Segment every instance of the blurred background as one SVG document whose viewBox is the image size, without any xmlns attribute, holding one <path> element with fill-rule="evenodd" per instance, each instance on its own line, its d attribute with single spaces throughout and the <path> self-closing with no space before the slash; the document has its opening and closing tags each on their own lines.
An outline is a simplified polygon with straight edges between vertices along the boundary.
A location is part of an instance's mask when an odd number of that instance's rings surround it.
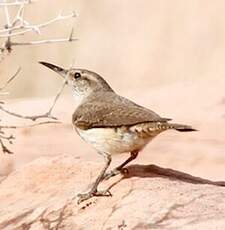
<svg viewBox="0 0 225 230">
<path fill-rule="evenodd" d="M 24 114 L 31 113 L 38 114 L 48 109 L 51 100 L 62 83 L 60 78 L 53 72 L 38 64 L 39 60 L 50 62 L 65 67 L 70 67 L 73 62 L 76 67 L 89 69 L 101 74 L 117 92 L 155 111 L 163 116 L 172 118 L 177 122 L 188 123 L 201 131 L 183 134 L 172 131 L 165 132 L 148 145 L 136 162 L 147 164 L 153 163 L 168 167 L 211 179 L 218 179 L 225 180 L 225 37 L 225 1 L 219 0 L 191 0 L 187 1 L 173 0 L 168 1 L 158 0 L 110 0 L 104 1 L 72 0 L 56 1 L 50 0 L 46 1 L 40 0 L 28 6 L 25 12 L 25 17 L 29 22 L 40 23 L 55 17 L 61 11 L 66 15 L 75 9 L 77 18 L 56 23 L 43 29 L 40 36 L 31 33 L 16 39 L 16 41 L 24 41 L 64 37 L 69 35 L 73 26 L 75 36 L 79 40 L 72 43 L 59 43 L 34 46 L 22 46 L 14 47 L 13 51 L 0 65 L 0 84 L 15 72 L 18 67 L 22 66 L 22 71 L 8 89 L 11 94 L 1 97 L 5 99 L 12 98 L 10 109 Z M 77 154 L 79 157 L 99 161 L 94 150 L 82 141 L 72 130 L 70 122 L 74 106 L 67 88 L 63 99 L 58 103 L 54 112 L 65 124 L 58 126 L 57 131 L 55 126 L 46 126 L 20 130 L 15 143 L 11 148 L 15 153 L 13 157 L 18 167 L 40 156 L 51 156 L 64 153 L 69 154 Z M 114 162 L 120 162 L 127 156 L 116 156 Z M 0 24 L 5 24 L 2 10 L 0 16 Z"/>
<path fill-rule="evenodd" d="M 206 78 L 214 76 L 224 77 L 225 69 L 225 2 L 221 0 L 212 1 L 208 0 L 196 0 L 184 1 L 176 0 L 166 1 L 160 0 L 156 1 L 152 0 L 113 0 L 105 1 L 91 0 L 93 1 L 83 0 L 46 1 L 40 0 L 25 7 L 25 20 L 37 24 L 55 17 L 60 12 L 67 14 L 74 10 L 78 15 L 75 20 L 67 20 L 55 23 L 42 30 L 42 35 L 30 33 L 25 36 L 21 36 L 15 40 L 23 41 L 63 37 L 68 36 L 73 25 L 75 30 L 75 35 L 79 40 L 72 43 L 60 43 L 32 46 L 14 47 L 12 54 L 1 63 L 0 74 L 0 83 L 15 72 L 19 65 L 23 68 L 18 81 L 14 83 L 10 91 L 10 97 L 14 98 L 23 97 L 46 97 L 54 95 L 57 89 L 61 83 L 56 75 L 37 63 L 42 59 L 68 68 L 74 62 L 76 66 L 93 70 L 103 75 L 115 89 L 122 91 L 128 89 L 141 89 L 149 90 L 153 87 L 170 84 L 179 81 L 193 81 L 200 78 Z M 0 23 L 4 23 L 3 11 L 1 11 Z"/>
</svg>

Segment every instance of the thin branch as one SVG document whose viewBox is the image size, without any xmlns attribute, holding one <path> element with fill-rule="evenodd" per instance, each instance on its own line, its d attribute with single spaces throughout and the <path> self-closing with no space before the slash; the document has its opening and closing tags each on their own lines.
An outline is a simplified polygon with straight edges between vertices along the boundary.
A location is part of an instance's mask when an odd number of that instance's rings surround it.
<svg viewBox="0 0 225 230">
<path fill-rule="evenodd" d="M 28 42 L 11 42 L 11 46 L 22 46 L 27 45 L 25 46 L 30 45 L 37 45 L 50 43 L 63 42 L 71 42 L 79 40 L 77 38 L 73 38 L 74 30 L 74 28 L 72 28 L 70 34 L 68 38 L 51 39 L 47 40 L 34 41 Z"/>
<path fill-rule="evenodd" d="M 7 38 L 5 42 L 4 41 L 2 48 L 1 46 L 1 51 L 2 55 L 0 61 L 1 63 L 2 59 L 3 61 L 5 56 L 4 53 L 5 50 L 8 51 L 9 54 L 11 51 L 11 46 L 9 45 L 11 41 L 10 34 L 12 32 L 8 31 L 7 31 L 5 35 L 6 39 Z M 4 6 L 4 11 L 6 22 L 5 28 L 6 30 L 10 27 L 11 27 L 10 15 L 9 14 L 8 6 Z M 3 1 L 6 3 L 7 1 L 8 0 Z"/>
<path fill-rule="evenodd" d="M 69 41 L 73 41 L 74 37 L 73 39 L 74 32 L 74 28 L 72 27 L 69 37 Z M 78 39 L 77 38 L 77 40 L 78 40 Z"/>
<path fill-rule="evenodd" d="M 29 125 L 19 125 L 21 126 L 15 125 L 0 125 L 0 128 L 3 129 L 17 129 L 30 128 L 42 125 L 51 124 L 59 124 L 63 122 L 57 121 L 43 121 L 45 122 L 41 122 Z"/>
<path fill-rule="evenodd" d="M 49 110 L 48 113 L 51 114 L 54 107 L 59 98 L 62 93 L 64 88 L 68 81 L 68 76 L 70 71 L 68 71 L 68 73 L 66 75 L 62 85 L 60 89 L 59 87 L 59 89 L 54 100 L 52 105 Z M 70 37 L 73 36 L 73 28 L 70 35 Z M 72 64 L 69 70 L 73 67 L 73 64 Z"/>
<path fill-rule="evenodd" d="M 24 19 L 24 13 L 25 5 L 35 2 L 32 0 L 21 0 L 9 1 L 5 0 L 0 2 L 0 7 L 4 7 L 5 18 L 6 24 L 4 28 L 0 30 L 0 37 L 5 38 L 0 48 L 0 62 L 2 62 L 7 55 L 12 51 L 12 46 L 36 45 L 59 42 L 70 42 L 78 40 L 73 37 L 73 27 L 67 38 L 61 38 L 42 40 L 23 42 L 12 42 L 11 40 L 13 36 L 22 35 L 33 31 L 39 34 L 41 33 L 41 28 L 46 27 L 55 22 L 62 20 L 68 19 L 76 16 L 75 11 L 67 15 L 63 15 L 60 13 L 54 18 L 42 23 L 33 25 Z M 0 110 L 5 113 L 11 116 L 17 117 L 21 119 L 26 119 L 34 121 L 38 119 L 45 118 L 49 118 L 54 120 L 58 119 L 51 114 L 67 82 L 67 77 L 66 77 L 61 88 L 58 90 L 57 94 L 54 99 L 51 106 L 47 112 L 43 114 L 30 116 L 20 114 L 13 112 L 9 110 L 4 107 L 4 102 L 0 101 Z M 19 126 L 15 125 L 0 125 L 0 146 L 4 153 L 13 153 L 5 146 L 5 141 L 11 142 L 14 137 L 11 135 L 7 136 L 3 130 L 6 129 L 13 129 L 31 127 L 52 123 L 59 123 L 59 121 L 46 121 L 28 125 L 23 125 Z M 0 91 L 6 88 L 15 78 L 18 74 L 22 68 L 19 68 L 15 74 L 7 80 L 5 84 L 1 88 L 0 86 Z M 10 6 L 16 6 L 18 7 L 15 18 L 10 18 L 9 9 Z M 4 92 L 0 92 L 0 95 L 6 94 Z"/>
<path fill-rule="evenodd" d="M 6 20 L 6 26 L 7 28 L 6 29 L 11 26 L 9 13 L 8 8 L 9 7 L 5 5 L 4 7 L 4 11 Z"/>
<path fill-rule="evenodd" d="M 30 24 L 28 21 L 24 20 L 23 16 L 25 5 L 26 4 L 20 2 L 19 6 L 20 6 L 18 10 L 17 11 L 16 15 L 12 21 L 10 21 L 10 17 L 7 4 L 4 6 L 6 22 L 5 28 L 0 30 L 0 38 L 6 38 L 6 39 L 2 44 L 0 48 L 0 62 L 3 61 L 7 54 L 8 54 L 12 51 L 12 47 L 15 46 L 35 45 L 39 45 L 48 43 L 65 42 L 70 42 L 78 40 L 76 39 L 71 36 L 68 38 L 61 38 L 42 40 L 23 42 L 13 42 L 11 41 L 12 37 L 19 35 L 23 35 L 29 32 L 33 31 L 39 34 L 41 34 L 41 28 L 42 28 L 46 27 L 55 22 L 72 18 L 76 17 L 76 13 L 72 11 L 72 13 L 67 15 L 63 15 L 60 13 L 54 18 L 42 23 L 34 25 Z M 32 1 L 28 1 L 27 4 L 31 2 Z M 17 3 L 17 1 L 12 3 Z M 70 33 L 73 34 L 73 32 Z"/>
<path fill-rule="evenodd" d="M 7 80 L 5 84 L 1 87 L 0 86 L 0 91 L 6 88 L 15 78 L 19 73 L 21 71 L 21 67 L 19 67 L 14 75 Z"/>
<path fill-rule="evenodd" d="M 49 110 L 49 113 L 50 115 L 56 103 L 59 98 L 60 94 L 61 95 L 64 88 L 67 83 L 66 79 L 63 83 L 62 87 L 59 89 L 57 94 L 54 100 L 52 105 Z"/>
<path fill-rule="evenodd" d="M 0 110 L 1 110 L 9 115 L 23 119 L 26 119 L 34 121 L 41 118 L 48 118 L 52 119 L 57 120 L 57 118 L 53 116 L 49 113 L 49 111 L 46 113 L 40 115 L 36 115 L 32 116 L 23 115 L 10 111 L 6 109 L 1 105 L 0 106 Z"/>
<path fill-rule="evenodd" d="M 4 140 L 8 141 L 10 145 L 11 143 L 12 145 L 12 140 L 16 138 L 12 135 L 8 136 L 3 135 L 5 134 L 1 129 L 16 129 L 29 128 L 42 125 L 51 124 L 58 124 L 62 122 L 58 121 L 44 121 L 46 122 L 41 122 L 29 125 L 18 126 L 16 125 L 8 125 L 10 126 L 4 125 L 2 126 L 0 125 L 0 145 L 3 152 L 4 153 L 13 154 L 13 152 L 7 148 L 3 141 Z"/>
<path fill-rule="evenodd" d="M 50 43 L 67 42 L 77 41 L 79 39 L 75 38 L 58 38 L 60 39 L 55 39 L 43 40 L 35 41 L 27 42 L 23 42 L 11 43 L 12 46 L 21 46 L 36 45 L 46 44 Z"/>
<path fill-rule="evenodd" d="M 24 19 L 23 18 L 24 8 L 24 4 L 21 4 L 18 11 L 17 12 L 16 17 L 15 15 L 14 19 L 12 23 L 12 27 L 15 28 L 17 23 L 18 22 L 19 22 L 23 23 Z M 11 28 L 9 28 L 6 30 L 11 30 Z M 3 33 L 4 30 L 5 29 L 1 30 L 0 31 L 2 31 Z"/>
<path fill-rule="evenodd" d="M 26 33 L 32 31 L 38 32 L 40 35 L 40 29 L 45 27 L 55 22 L 68 19 L 71 18 L 76 17 L 76 13 L 74 12 L 70 13 L 72 14 L 62 16 L 61 13 L 56 16 L 55 18 L 51 19 L 48 21 L 40 24 L 34 25 L 30 25 L 26 23 L 24 23 L 24 21 L 17 13 L 17 15 L 14 20 L 15 21 L 21 21 L 22 24 L 18 26 L 12 26 L 5 29 L 0 30 L 0 34 L 1 33 L 11 32 L 10 36 L 11 37 L 25 34 Z M 0 35 L 0 37 L 7 37 L 7 35 L 3 34 L 4 35 Z M 18 32 L 12 33 L 13 31 L 17 31 L 18 30 L 23 30 Z M 19 11 L 23 10 L 23 7 L 21 7 Z"/>
<path fill-rule="evenodd" d="M 39 115 L 35 115 L 31 116 L 23 115 L 10 111 L 4 108 L 2 104 L 0 104 L 0 110 L 1 110 L 6 113 L 12 116 L 17 117 L 23 119 L 28 119 L 34 121 L 41 118 L 48 118 L 52 119 L 57 120 L 57 118 L 51 115 L 53 109 L 60 96 L 61 95 L 64 88 L 67 83 L 67 77 L 66 77 L 61 88 L 58 91 L 56 95 L 50 108 L 46 113 Z M 5 128 L 7 127 L 0 126 L 0 128 Z"/>
<path fill-rule="evenodd" d="M 9 141 L 12 141 L 10 140 L 14 139 L 16 138 L 12 135 L 8 136 L 2 135 L 0 133 L 0 139 L 5 139 Z"/>
<path fill-rule="evenodd" d="M 20 1 L 10 2 L 0 3 L 0 7 L 9 6 L 19 6 L 20 5 L 33 3 L 35 1 L 29 0 L 25 1 Z"/>
<path fill-rule="evenodd" d="M 5 145 L 1 139 L 0 138 L 0 143 L 3 153 L 13 154 L 13 152 L 8 149 Z"/>
<path fill-rule="evenodd" d="M 58 91 L 56 95 L 50 108 L 46 113 L 39 115 L 28 116 L 26 115 L 22 115 L 8 110 L 3 107 L 4 103 L 0 103 L 0 110 L 1 110 L 9 115 L 23 119 L 28 119 L 34 121 L 41 118 L 48 118 L 56 120 L 58 119 L 50 114 L 52 113 L 54 106 L 55 108 L 56 103 L 61 95 L 64 88 L 67 83 L 67 77 L 66 77 L 62 85 L 62 86 Z M 15 128 L 15 126 L 0 126 L 0 128 Z M 18 74 L 16 74 L 8 80 L 8 83 L 12 81 L 15 77 Z M 40 123 L 42 124 L 46 124 L 46 122 L 44 123 Z"/>
<path fill-rule="evenodd" d="M 62 93 L 64 88 L 67 83 L 68 79 L 67 81 L 68 77 L 68 75 L 70 71 L 68 71 L 67 75 L 66 75 L 62 85 L 60 89 L 59 87 L 59 89 L 52 104 L 52 105 L 49 110 L 48 113 L 51 114 L 54 107 L 59 98 Z M 73 30 L 72 31 L 70 36 L 72 36 Z M 72 68 L 72 67 L 73 66 L 69 67 Z"/>
<path fill-rule="evenodd" d="M 67 77 L 66 77 L 62 85 L 62 86 L 58 91 L 56 95 L 50 108 L 46 113 L 39 115 L 27 116 L 29 115 L 22 115 L 11 111 L 3 107 L 4 103 L 0 103 L 0 110 L 1 110 L 9 115 L 23 119 L 27 119 L 29 120 L 36 121 L 38 119 L 45 118 L 49 118 L 55 120 L 57 120 L 57 118 L 51 115 L 53 109 L 60 96 L 61 95 L 64 88 L 67 83 Z M 0 126 L 0 128 L 5 128 L 7 127 Z M 13 80 L 15 78 L 15 74 L 14 76 Z"/>
</svg>

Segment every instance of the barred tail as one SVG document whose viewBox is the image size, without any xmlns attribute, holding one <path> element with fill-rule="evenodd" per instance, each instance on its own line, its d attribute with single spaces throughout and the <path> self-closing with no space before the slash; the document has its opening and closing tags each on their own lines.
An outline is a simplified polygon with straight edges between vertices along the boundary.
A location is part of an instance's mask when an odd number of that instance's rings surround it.
<svg viewBox="0 0 225 230">
<path fill-rule="evenodd" d="M 168 123 L 170 129 L 174 129 L 181 132 L 186 132 L 195 131 L 199 131 L 195 129 L 188 125 L 179 124 L 173 123 Z"/>
</svg>

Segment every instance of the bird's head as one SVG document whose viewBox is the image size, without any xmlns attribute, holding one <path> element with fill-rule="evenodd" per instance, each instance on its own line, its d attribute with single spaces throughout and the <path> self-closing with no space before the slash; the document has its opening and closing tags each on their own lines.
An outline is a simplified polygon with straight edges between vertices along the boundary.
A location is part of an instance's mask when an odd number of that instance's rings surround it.
<svg viewBox="0 0 225 230">
<path fill-rule="evenodd" d="M 38 62 L 41 64 L 49 68 L 57 73 L 62 77 L 67 80 L 68 85 L 72 88 L 72 95 L 80 101 L 87 97 L 94 92 L 105 91 L 113 91 L 109 85 L 101 76 L 94 72 L 85 69 L 75 68 L 65 69 L 63 68 L 50 63 L 44 62 Z"/>
</svg>

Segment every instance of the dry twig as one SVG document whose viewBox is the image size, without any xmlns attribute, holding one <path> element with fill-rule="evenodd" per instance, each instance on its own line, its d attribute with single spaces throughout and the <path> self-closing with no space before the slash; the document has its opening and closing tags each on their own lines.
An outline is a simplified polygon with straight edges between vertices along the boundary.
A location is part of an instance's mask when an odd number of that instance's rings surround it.
<svg viewBox="0 0 225 230">
<path fill-rule="evenodd" d="M 31 128 L 37 126 L 49 124 L 58 124 L 62 122 L 59 121 L 42 121 L 44 122 L 40 122 L 28 125 L 0 125 L 0 129 L 16 129 Z"/>
<path fill-rule="evenodd" d="M 6 23 L 4 28 L 0 29 L 0 38 L 4 39 L 0 47 L 0 62 L 12 51 L 12 47 L 16 46 L 33 45 L 37 45 L 50 43 L 61 42 L 71 42 L 77 40 L 77 39 L 73 37 L 73 27 L 68 37 L 43 40 L 29 41 L 25 42 L 11 41 L 19 36 L 26 34 L 30 32 L 34 32 L 41 35 L 41 29 L 59 21 L 65 20 L 76 17 L 75 11 L 67 15 L 62 15 L 61 11 L 55 18 L 54 18 L 39 24 L 33 24 L 25 20 L 24 15 L 24 10 L 27 5 L 33 3 L 33 0 L 13 0 L 9 1 L 5 0 L 0 2 L 0 10 L 2 7 L 4 14 Z M 0 101 L 0 110 L 8 115 L 22 119 L 27 119 L 33 121 L 40 119 L 53 119 L 53 120 L 41 122 L 23 126 L 13 125 L 2 125 L 0 122 L 0 147 L 4 153 L 12 154 L 12 152 L 6 147 L 5 142 L 11 144 L 15 138 L 12 134 L 6 135 L 5 130 L 21 128 L 30 127 L 52 123 L 59 123 L 58 119 L 51 114 L 54 108 L 56 103 L 60 96 L 68 80 L 64 80 L 62 87 L 60 88 L 49 109 L 46 113 L 38 115 L 31 115 L 33 116 L 24 115 L 11 111 L 5 108 L 5 103 L 2 101 Z M 13 76 L 9 78 L 6 82 L 0 89 L 0 96 L 5 94 L 8 92 L 2 92 L 15 78 L 20 72 L 21 68 L 19 68 Z M 16 17 L 12 17 L 9 10 L 10 7 L 17 7 Z"/>
<path fill-rule="evenodd" d="M 3 142 L 1 138 L 0 141 L 0 145 L 3 152 L 4 153 L 12 154 L 13 152 L 9 150 Z"/>
<path fill-rule="evenodd" d="M 1 87 L 0 86 L 0 91 L 4 90 L 10 83 L 14 80 L 21 70 L 21 67 L 19 67 L 15 74 L 7 80 L 5 84 Z"/>
<path fill-rule="evenodd" d="M 62 93 L 64 88 L 67 83 L 67 75 L 64 80 L 62 85 L 58 91 L 52 103 L 52 104 L 47 112 L 43 114 L 30 116 L 16 113 L 4 108 L 4 103 L 0 101 L 0 110 L 8 114 L 8 115 L 16 117 L 22 119 L 28 119 L 34 121 L 35 121 L 42 118 L 49 118 L 54 120 L 58 119 L 52 115 L 52 112 L 59 98 Z M 59 121 L 44 121 L 38 123 L 27 125 L 20 126 L 16 125 L 1 125 L 0 123 L 0 144 L 1 148 L 4 153 L 12 154 L 12 153 L 5 145 L 3 140 L 7 140 L 9 144 L 13 144 L 12 140 L 16 138 L 12 135 L 7 136 L 3 130 L 5 129 L 9 129 L 28 128 L 43 125 L 45 124 L 60 123 Z M 18 71 L 11 77 L 7 80 L 3 87 L 0 88 L 0 90 L 5 89 L 8 84 L 13 81 L 18 74 L 20 70 L 19 68 Z"/>
<path fill-rule="evenodd" d="M 52 112 L 56 104 L 56 103 L 60 96 L 66 83 L 66 81 L 64 81 L 63 85 L 57 93 L 56 97 L 55 97 L 51 106 L 49 110 L 45 113 L 40 115 L 36 115 L 30 116 L 20 114 L 13 112 L 10 111 L 4 108 L 4 103 L 2 102 L 0 102 L 0 110 L 6 113 L 11 116 L 17 117 L 21 119 L 28 119 L 34 121 L 41 118 L 48 118 L 56 120 L 58 119 L 52 115 Z M 4 139 L 6 142 L 7 140 L 9 144 L 12 144 L 12 140 L 16 138 L 12 135 L 11 134 L 7 136 L 5 133 L 4 129 L 10 129 L 25 128 L 37 126 L 46 124 L 55 123 L 61 123 L 58 121 L 43 121 L 45 122 L 41 122 L 29 125 L 22 126 L 12 125 L 1 125 L 0 123 L 0 145 L 3 152 L 11 154 L 12 152 L 8 149 L 4 143 Z M 3 87 L 0 88 L 0 90 L 5 89 L 6 86 L 16 77 L 19 72 L 18 70 L 17 73 L 7 80 Z M 1 119 L 0 121 L 1 123 Z"/>
<path fill-rule="evenodd" d="M 17 1 L 8 2 L 0 3 L 0 7 L 9 6 L 16 6 L 24 4 L 29 4 L 35 2 L 31 0 L 22 1 L 16 0 Z"/>
<path fill-rule="evenodd" d="M 3 7 L 4 11 L 5 19 L 6 23 L 4 28 L 0 29 L 0 37 L 5 39 L 1 46 L 0 51 L 1 58 L 0 61 L 1 62 L 7 54 L 11 52 L 13 46 L 36 45 L 52 43 L 59 42 L 70 42 L 78 40 L 72 36 L 74 32 L 71 32 L 69 37 L 62 38 L 58 38 L 42 40 L 22 42 L 12 41 L 12 38 L 15 37 L 26 34 L 30 32 L 34 32 L 41 35 L 41 29 L 59 21 L 65 20 L 76 17 L 75 11 L 67 15 L 62 15 L 61 11 L 55 18 L 54 18 L 39 24 L 32 24 L 24 19 L 24 10 L 27 5 L 33 3 L 33 1 L 20 1 L 16 0 L 16 1 L 0 3 L 0 7 Z M 16 15 L 12 20 L 9 12 L 9 7 L 18 7 Z"/>
</svg>

